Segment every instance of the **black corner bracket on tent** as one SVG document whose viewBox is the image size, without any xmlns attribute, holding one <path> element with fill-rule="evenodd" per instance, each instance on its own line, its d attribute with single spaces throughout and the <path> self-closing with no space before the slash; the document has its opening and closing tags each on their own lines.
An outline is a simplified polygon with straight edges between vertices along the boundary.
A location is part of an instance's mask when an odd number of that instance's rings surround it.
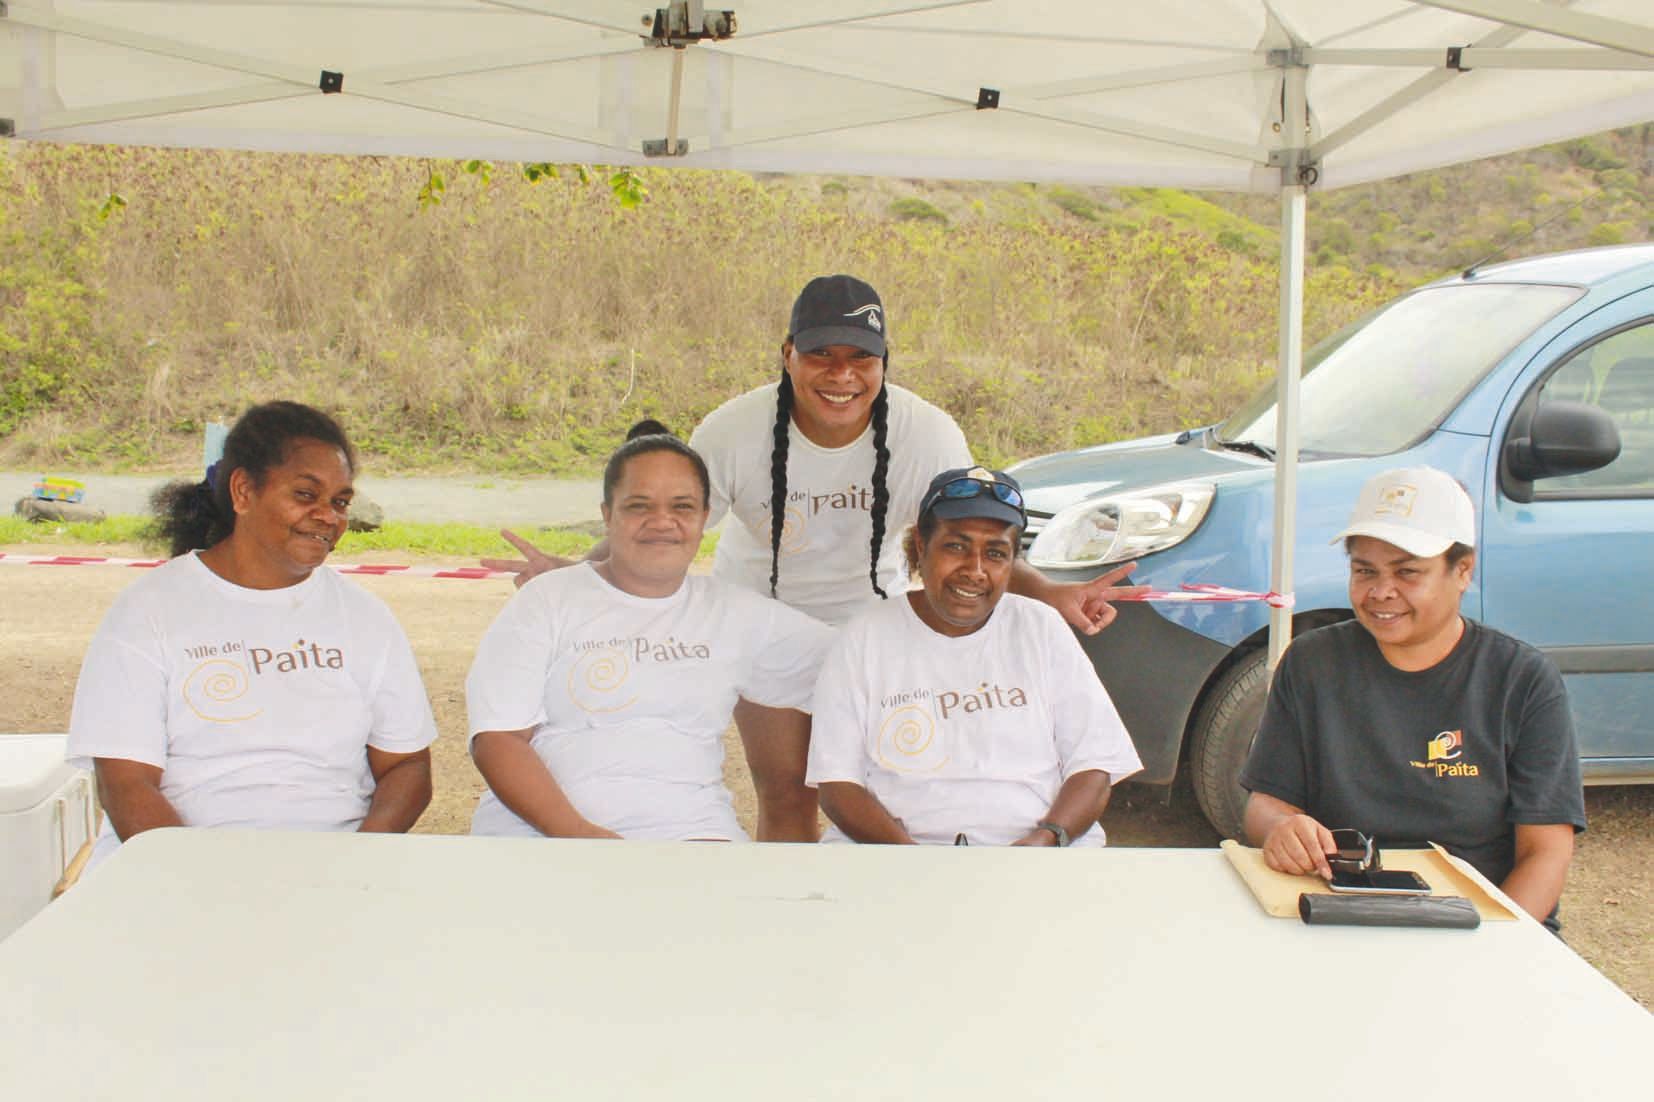
<svg viewBox="0 0 1654 1102">
<path fill-rule="evenodd" d="M 984 110 L 995 109 L 999 106 L 1000 90 L 983 87 L 979 89 L 976 105 L 976 110 Z"/>
<path fill-rule="evenodd" d="M 0 137 L 8 138 L 16 136 L 16 127 L 15 120 L 10 118 L 0 118 Z"/>
<path fill-rule="evenodd" d="M 342 72 L 323 70 L 320 75 L 319 88 L 325 94 L 336 94 L 342 92 L 343 82 L 343 76 Z"/>
<path fill-rule="evenodd" d="M 672 0 L 669 7 L 656 9 L 652 17 L 646 12 L 642 18 L 642 25 L 649 29 L 644 38 L 646 45 L 680 47 L 703 41 L 721 41 L 733 37 L 738 31 L 737 13 L 732 10 L 706 10 L 702 0 Z"/>
<path fill-rule="evenodd" d="M 1468 72 L 1472 70 L 1461 63 L 1463 47 L 1448 47 L 1446 51 L 1446 67 L 1459 72 Z"/>
</svg>

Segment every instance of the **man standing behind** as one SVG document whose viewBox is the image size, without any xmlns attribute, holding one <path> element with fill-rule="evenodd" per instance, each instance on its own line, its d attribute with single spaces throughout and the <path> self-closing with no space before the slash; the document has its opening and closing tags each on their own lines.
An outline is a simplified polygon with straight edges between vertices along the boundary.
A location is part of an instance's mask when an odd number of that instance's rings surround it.
<svg viewBox="0 0 1654 1102">
<path fill-rule="evenodd" d="M 1443 471 L 1421 467 L 1388 471 L 1366 483 L 1349 526 L 1341 533 L 1350 561 L 1349 597 L 1356 619 L 1312 631 L 1294 642 L 1276 672 L 1259 732 L 1239 782 L 1250 791 L 1244 830 L 1278 872 L 1331 875 L 1326 855 L 1336 850 L 1328 826 L 1358 828 L 1390 847 L 1434 841 L 1468 862 L 1531 914 L 1553 928 L 1576 832 L 1586 828 L 1578 755 L 1562 678 L 1548 658 L 1526 644 L 1462 617 L 1459 606 L 1474 569 L 1475 516 L 1465 489 Z"/>
</svg>

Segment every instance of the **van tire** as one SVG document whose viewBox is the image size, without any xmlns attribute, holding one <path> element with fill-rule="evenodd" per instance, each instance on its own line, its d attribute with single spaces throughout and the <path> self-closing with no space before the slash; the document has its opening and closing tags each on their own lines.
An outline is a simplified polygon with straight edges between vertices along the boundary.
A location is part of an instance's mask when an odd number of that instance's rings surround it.
<svg viewBox="0 0 1654 1102">
<path fill-rule="evenodd" d="M 1242 656 L 1215 681 L 1203 698 L 1194 722 L 1190 759 L 1192 779 L 1199 807 L 1215 829 L 1225 836 L 1244 840 L 1242 824 L 1247 793 L 1236 780 L 1249 752 L 1262 717 L 1270 679 L 1266 648 L 1259 648 Z"/>
</svg>

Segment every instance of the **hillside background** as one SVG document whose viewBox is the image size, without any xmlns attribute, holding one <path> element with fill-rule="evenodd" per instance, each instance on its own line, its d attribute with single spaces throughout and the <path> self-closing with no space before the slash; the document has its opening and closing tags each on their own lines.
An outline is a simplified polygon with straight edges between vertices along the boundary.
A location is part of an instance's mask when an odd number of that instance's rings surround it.
<svg viewBox="0 0 1654 1102">
<path fill-rule="evenodd" d="M 893 330 L 891 375 L 956 415 L 980 458 L 991 462 L 1209 422 L 1273 376 L 1278 235 L 1273 199 L 1149 189 L 1104 189 L 645 170 L 612 181 L 608 170 L 409 160 L 54 146 L 13 141 L 0 144 L 0 466 L 69 471 L 187 469 L 197 460 L 201 426 L 269 397 L 296 397 L 338 412 L 375 473 L 468 471 L 589 475 L 635 419 L 652 415 L 685 432 L 712 406 L 774 375 L 792 297 L 812 274 L 854 271 L 882 290 Z M 1314 341 L 1405 287 L 1469 265 L 1506 246 L 1510 256 L 1654 238 L 1654 124 L 1470 165 L 1310 197 L 1306 333 Z"/>
</svg>

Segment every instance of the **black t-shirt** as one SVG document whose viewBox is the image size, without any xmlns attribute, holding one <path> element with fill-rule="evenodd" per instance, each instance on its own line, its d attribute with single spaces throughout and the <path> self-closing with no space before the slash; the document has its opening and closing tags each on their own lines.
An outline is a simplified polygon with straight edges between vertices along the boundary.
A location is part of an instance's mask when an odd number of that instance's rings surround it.
<svg viewBox="0 0 1654 1102">
<path fill-rule="evenodd" d="M 1585 829 L 1579 758 L 1562 678 L 1548 658 L 1527 644 L 1466 619 L 1464 635 L 1445 659 L 1425 671 L 1407 672 L 1390 665 L 1367 630 L 1354 620 L 1311 631 L 1292 643 L 1276 672 L 1257 737 L 1239 783 L 1297 806 L 1329 828 L 1354 827 L 1376 838 L 1381 848 L 1434 841 L 1468 862 L 1497 886 L 1514 866 L 1514 825 L 1567 823 Z"/>
</svg>

